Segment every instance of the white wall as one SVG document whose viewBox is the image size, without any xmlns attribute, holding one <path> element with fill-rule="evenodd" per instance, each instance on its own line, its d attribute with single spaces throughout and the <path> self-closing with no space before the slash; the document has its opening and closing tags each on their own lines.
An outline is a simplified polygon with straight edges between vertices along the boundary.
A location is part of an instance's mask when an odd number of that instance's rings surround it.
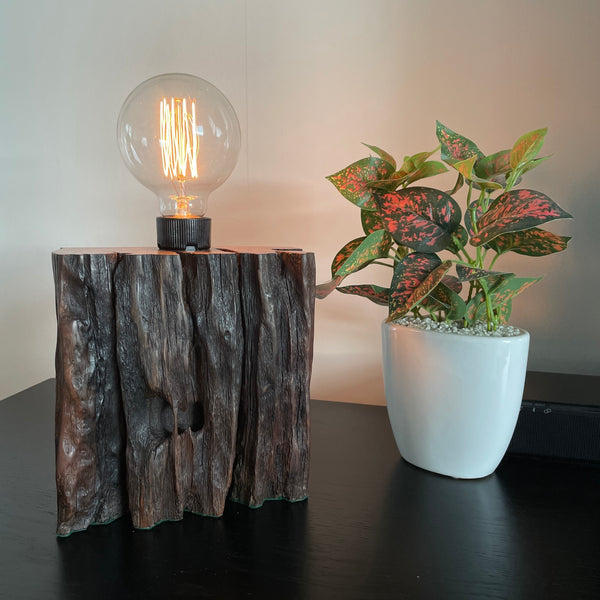
<svg viewBox="0 0 600 600">
<path fill-rule="evenodd" d="M 128 172 L 119 158 L 114 132 L 117 113 L 128 92 L 150 75 L 173 71 L 192 72 L 216 84 L 236 107 L 245 138 L 238 169 L 210 201 L 214 244 L 298 245 L 316 252 L 319 281 L 327 280 L 331 258 L 343 243 L 361 234 L 357 211 L 323 177 L 363 156 L 362 140 L 401 155 L 435 147 L 435 118 L 471 137 L 487 152 L 509 147 L 520 133 L 547 125 L 550 129 L 545 150 L 555 156 L 528 176 L 528 186 L 543 190 L 577 218 L 573 222 L 557 223 L 554 231 L 575 236 L 568 253 L 541 259 L 514 258 L 503 264 L 524 274 L 547 273 L 545 279 L 515 302 L 512 321 L 533 333 L 529 368 L 600 375 L 600 319 L 596 310 L 600 293 L 597 228 L 600 224 L 597 161 L 600 35 L 600 4 L 595 0 L 455 0 L 402 0 L 208 1 L 41 0 L 3 3 L 0 8 L 0 177 L 2 192 L 0 223 L 0 399 L 53 375 L 55 328 L 50 252 L 61 246 L 155 245 L 156 200 Z M 384 403 L 380 371 L 379 325 L 386 310 L 361 299 L 336 294 L 317 303 L 313 398 Z M 367 281 L 364 270 L 354 281 Z"/>
</svg>

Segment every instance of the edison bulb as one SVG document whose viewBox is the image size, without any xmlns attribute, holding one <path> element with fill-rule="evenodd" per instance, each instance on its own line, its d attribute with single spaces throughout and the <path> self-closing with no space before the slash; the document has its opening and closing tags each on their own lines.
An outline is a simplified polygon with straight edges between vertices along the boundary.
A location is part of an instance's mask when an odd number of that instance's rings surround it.
<svg viewBox="0 0 600 600">
<path fill-rule="evenodd" d="M 173 219 L 190 219 L 202 217 L 206 212 L 208 196 L 227 179 L 235 167 L 239 153 L 241 137 L 239 122 L 234 109 L 225 96 L 211 83 L 194 75 L 174 73 L 156 76 L 138 85 L 126 99 L 119 114 L 117 125 L 118 143 L 123 160 L 133 175 L 159 198 L 160 213 L 163 217 Z"/>
</svg>

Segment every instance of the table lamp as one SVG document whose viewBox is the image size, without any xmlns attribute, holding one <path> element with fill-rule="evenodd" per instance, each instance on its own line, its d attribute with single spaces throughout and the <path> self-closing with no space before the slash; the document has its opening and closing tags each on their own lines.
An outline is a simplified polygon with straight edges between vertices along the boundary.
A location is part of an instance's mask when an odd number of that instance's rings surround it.
<svg viewBox="0 0 600 600">
<path fill-rule="evenodd" d="M 208 196 L 228 178 L 236 164 L 240 147 L 240 126 L 234 109 L 225 96 L 213 85 L 207 81 L 189 74 L 172 73 L 155 76 L 138 85 L 125 100 L 118 117 L 117 132 L 119 147 L 123 160 L 133 175 L 159 198 L 161 216 L 157 218 L 157 243 L 159 248 L 173 250 L 198 250 L 210 247 L 210 219 L 205 217 Z"/>
</svg>

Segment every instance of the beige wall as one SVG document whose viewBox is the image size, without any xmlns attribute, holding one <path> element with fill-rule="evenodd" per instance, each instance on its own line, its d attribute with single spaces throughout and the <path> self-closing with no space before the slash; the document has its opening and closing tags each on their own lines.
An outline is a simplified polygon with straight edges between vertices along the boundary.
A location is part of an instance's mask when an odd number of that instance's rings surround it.
<svg viewBox="0 0 600 600">
<path fill-rule="evenodd" d="M 596 308 L 600 294 L 597 232 L 600 222 L 597 161 L 600 35 L 600 4 L 596 0 L 414 1 L 391 0 L 227 1 L 49 1 L 5 2 L 0 8 L 0 178 L 2 189 L 0 233 L 0 398 L 52 376 L 55 330 L 50 251 L 61 246 L 155 244 L 156 200 L 129 175 L 118 154 L 114 130 L 119 107 L 129 91 L 148 76 L 178 70 L 197 74 L 218 85 L 237 109 L 245 139 L 237 170 L 210 202 L 214 243 L 298 245 L 316 252 L 319 281 L 327 279 L 331 257 L 344 242 L 361 234 L 357 211 L 323 178 L 364 154 L 360 141 L 379 145 L 400 156 L 435 147 L 435 118 L 476 139 L 484 152 L 508 147 L 522 132 L 548 125 L 547 151 L 555 156 L 528 177 L 529 186 L 542 189 L 576 217 L 574 222 L 557 224 L 553 231 L 576 236 L 569 253 L 537 260 L 517 257 L 503 266 L 526 274 L 547 273 L 543 281 L 515 302 L 513 321 L 532 332 L 531 369 L 600 374 L 600 320 Z M 385 311 L 363 300 L 337 294 L 317 304 L 313 396 L 324 399 L 383 403 L 379 327 Z M 366 281 L 362 271 L 354 281 Z"/>
</svg>

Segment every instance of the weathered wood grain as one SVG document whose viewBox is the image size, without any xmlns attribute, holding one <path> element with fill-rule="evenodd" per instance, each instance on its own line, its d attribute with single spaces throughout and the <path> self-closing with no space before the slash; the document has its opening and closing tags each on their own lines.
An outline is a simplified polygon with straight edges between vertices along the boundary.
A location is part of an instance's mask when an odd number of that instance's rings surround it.
<svg viewBox="0 0 600 600">
<path fill-rule="evenodd" d="M 121 258 L 115 277 L 117 316 L 118 357 L 127 430 L 127 473 L 130 510 L 135 527 L 148 528 L 163 520 L 182 519 L 184 509 L 216 517 L 222 514 L 231 479 L 237 427 L 242 350 L 236 258 L 230 254 L 197 254 L 165 256 L 124 254 Z"/>
<path fill-rule="evenodd" d="M 212 516 L 222 515 L 227 497 L 254 507 L 268 499 L 279 498 L 295 501 L 307 497 L 309 458 L 309 389 L 312 358 L 315 265 L 313 254 L 292 250 L 236 248 L 183 253 L 138 249 L 58 251 L 54 255 L 59 339 L 57 350 L 57 448 L 64 447 L 64 465 L 88 475 L 69 480 L 72 489 L 59 495 L 59 532 L 68 533 L 98 520 L 95 516 L 79 521 L 65 514 L 80 511 L 81 503 L 69 504 L 69 495 L 80 491 L 94 507 L 100 490 L 89 483 L 91 465 L 103 472 L 105 462 L 118 460 L 119 478 L 112 487 L 122 499 L 126 482 L 129 508 L 135 528 L 149 528 L 164 520 L 181 519 L 185 510 Z M 98 378 L 110 378 L 112 420 L 118 419 L 119 445 L 107 460 L 105 451 L 84 436 L 75 438 L 61 423 L 75 421 L 71 413 L 91 415 Z M 90 341 L 99 338 L 112 352 L 108 368 L 89 354 Z M 76 395 L 70 391 L 77 386 L 69 378 L 88 382 Z M 121 500 L 119 515 L 114 507 L 107 520 L 118 517 L 125 508 Z M 104 279 L 94 272 L 105 261 Z M 69 325 L 74 322 L 86 324 L 78 328 Z"/>
<path fill-rule="evenodd" d="M 269 499 L 301 500 L 308 496 L 309 456 L 309 393 L 313 340 L 315 263 L 313 254 L 289 251 L 253 253 L 247 250 L 238 254 L 244 331 L 244 366 L 236 460 L 230 498 L 254 507 Z"/>
<path fill-rule="evenodd" d="M 116 519 L 126 512 L 124 464 L 124 427 L 115 346 L 115 320 L 112 278 L 117 261 L 117 253 L 91 254 L 66 254 L 53 253 L 57 324 L 56 373 L 56 449 L 57 531 L 58 535 L 67 535 L 74 531 L 85 529 L 92 523 L 104 523 Z"/>
</svg>

